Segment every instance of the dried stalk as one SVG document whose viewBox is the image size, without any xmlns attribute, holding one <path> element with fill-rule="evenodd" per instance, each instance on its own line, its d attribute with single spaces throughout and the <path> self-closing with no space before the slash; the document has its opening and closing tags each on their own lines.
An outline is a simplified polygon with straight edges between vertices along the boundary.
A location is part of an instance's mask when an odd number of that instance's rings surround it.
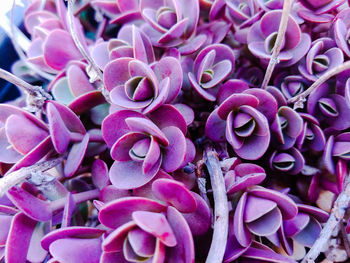
<svg viewBox="0 0 350 263">
<path fill-rule="evenodd" d="M 31 166 L 22 168 L 4 176 L 4 177 L 0 179 L 0 197 L 2 197 L 9 189 L 18 184 L 31 177 L 33 173 L 44 172 L 56 166 L 62 162 L 63 161 L 63 157 L 58 157 L 60 158 L 57 158 L 35 164 Z"/>
<path fill-rule="evenodd" d="M 294 0 L 284 0 L 283 11 L 280 23 L 276 40 L 274 46 L 272 50 L 272 55 L 269 62 L 262 84 L 262 89 L 266 89 L 271 77 L 275 67 L 278 62 L 278 56 L 282 47 L 282 45 L 285 35 L 288 23 L 289 16 L 291 9 L 293 1 Z"/>
<path fill-rule="evenodd" d="M 341 234 L 343 241 L 344 247 L 348 258 L 350 258 L 350 243 L 348 237 L 348 233 L 347 235 L 346 230 L 343 222 L 341 222 L 340 227 Z"/>
<path fill-rule="evenodd" d="M 42 87 L 38 86 L 34 86 L 28 83 L 9 72 L 5 70 L 1 69 L 0 70 L 0 78 L 5 80 L 15 85 L 29 94 L 28 95 L 27 102 L 29 107 L 30 105 L 30 110 L 34 112 L 37 112 L 41 110 L 46 100 L 51 99 L 52 99 L 51 95 L 46 92 Z"/>
<path fill-rule="evenodd" d="M 348 61 L 330 70 L 324 74 L 319 78 L 306 90 L 302 93 L 296 96 L 289 99 L 288 102 L 289 103 L 297 103 L 301 101 L 305 101 L 306 97 L 314 90 L 318 88 L 319 86 L 325 82 L 330 78 L 346 70 L 350 69 L 350 61 Z"/>
<path fill-rule="evenodd" d="M 68 18 L 69 30 L 76 46 L 84 58 L 88 63 L 88 67 L 87 72 L 90 78 L 90 82 L 95 82 L 97 80 L 103 81 L 103 75 L 100 69 L 90 55 L 83 46 L 83 44 L 81 43 L 76 31 L 75 32 L 74 18 L 75 20 L 73 9 L 74 4 L 74 0 L 68 0 Z M 101 92 L 105 98 L 107 102 L 110 102 L 109 93 L 102 83 L 102 81 L 98 86 L 98 88 Z"/>
<path fill-rule="evenodd" d="M 332 233 L 339 223 L 341 223 L 344 217 L 346 211 L 348 207 L 350 200 L 350 175 L 346 179 L 345 186 L 342 192 L 338 196 L 333 206 L 332 211 L 328 220 L 324 226 L 318 238 L 302 261 L 302 263 L 314 263 L 318 256 L 323 251 L 327 244 L 332 234 Z"/>
<path fill-rule="evenodd" d="M 224 255 L 226 247 L 228 232 L 228 202 L 226 192 L 224 179 L 220 163 L 217 157 L 217 153 L 209 148 L 205 150 L 206 165 L 210 176 L 213 191 L 214 199 L 214 217 L 215 215 L 214 224 L 214 229 L 212 241 L 211 246 L 205 263 L 219 263 L 223 262 Z"/>
</svg>

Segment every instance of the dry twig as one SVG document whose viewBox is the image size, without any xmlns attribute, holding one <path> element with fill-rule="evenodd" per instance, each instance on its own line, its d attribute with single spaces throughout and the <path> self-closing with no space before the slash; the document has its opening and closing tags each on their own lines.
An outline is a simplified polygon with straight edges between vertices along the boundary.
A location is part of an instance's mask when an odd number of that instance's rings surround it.
<svg viewBox="0 0 350 263">
<path fill-rule="evenodd" d="M 12 187 L 18 184 L 31 177 L 33 172 L 34 173 L 43 172 L 48 170 L 56 166 L 62 162 L 63 161 L 63 157 L 59 157 L 57 158 L 35 164 L 31 166 L 22 168 L 6 175 L 2 178 L 0 180 L 0 197 L 1 197 Z"/>
<path fill-rule="evenodd" d="M 210 177 L 213 191 L 214 199 L 214 229 L 212 241 L 211 246 L 205 263 L 222 263 L 226 247 L 228 232 L 228 202 L 226 192 L 224 179 L 220 163 L 217 157 L 217 153 L 213 149 L 207 148 L 205 151 L 206 164 Z"/>
<path fill-rule="evenodd" d="M 285 35 L 288 23 L 289 16 L 291 9 L 293 1 L 294 0 L 284 0 L 283 8 L 282 12 L 283 11 L 280 23 L 276 40 L 272 51 L 272 55 L 269 62 L 264 78 L 261 89 L 266 89 L 272 75 L 273 71 L 275 67 L 278 62 L 278 56 L 282 47 L 282 45 Z"/>
<path fill-rule="evenodd" d="M 342 222 L 350 201 L 350 176 L 348 176 L 345 182 L 345 186 L 342 192 L 338 196 L 333 206 L 332 211 L 328 220 L 324 226 L 318 238 L 302 261 L 302 263 L 314 263 L 316 259 L 319 255 L 324 249 L 332 234 L 332 233 L 339 223 Z"/>
</svg>

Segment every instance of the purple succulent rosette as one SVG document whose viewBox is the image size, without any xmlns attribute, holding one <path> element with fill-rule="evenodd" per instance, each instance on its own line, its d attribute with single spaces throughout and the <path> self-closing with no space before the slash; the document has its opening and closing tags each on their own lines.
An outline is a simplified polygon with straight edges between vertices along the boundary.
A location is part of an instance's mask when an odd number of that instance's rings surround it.
<svg viewBox="0 0 350 263">
<path fill-rule="evenodd" d="M 235 237 L 240 246 L 245 247 L 250 246 L 253 240 L 253 236 L 269 237 L 278 231 L 278 229 L 282 226 L 283 220 L 289 220 L 295 217 L 298 211 L 297 206 L 292 199 L 286 195 L 274 190 L 269 189 L 259 186 L 252 186 L 245 191 L 239 200 L 230 223 L 232 229 Z"/>
<path fill-rule="evenodd" d="M 298 174 L 302 170 L 305 163 L 305 160 L 303 156 L 300 152 L 300 151 L 293 147 L 289 149 L 282 151 L 274 151 L 271 156 L 270 159 L 270 165 L 271 169 L 281 172 L 283 172 L 291 174 Z"/>
<path fill-rule="evenodd" d="M 335 174 L 338 169 L 338 166 L 342 164 L 345 160 L 345 163 L 349 158 L 349 150 L 348 146 L 350 141 L 350 134 L 349 132 L 345 132 L 337 135 L 331 135 L 327 140 L 323 154 L 323 161 L 327 170 L 333 174 Z"/>
<path fill-rule="evenodd" d="M 155 60 L 155 56 L 154 52 L 153 47 L 147 35 L 134 25 L 126 24 L 119 30 L 117 38 L 110 39 L 109 41 L 101 41 L 95 45 L 91 53 L 92 58 L 93 58 L 99 67 L 103 70 L 110 61 L 120 58 L 128 57 L 137 59 L 147 64 L 152 64 Z"/>
<path fill-rule="evenodd" d="M 222 102 L 220 106 L 210 114 L 206 124 L 206 134 L 212 141 L 225 141 L 225 139 L 229 142 L 238 156 L 244 159 L 251 160 L 259 159 L 266 151 L 270 142 L 270 133 L 269 122 L 273 121 L 277 112 L 277 103 L 273 96 L 266 91 L 259 89 L 247 89 L 240 93 L 235 93 Z M 227 85 L 222 89 L 233 90 L 238 86 L 234 85 Z M 221 91 L 221 93 L 230 93 L 227 91 Z"/>
<path fill-rule="evenodd" d="M 210 217 L 209 209 L 205 202 L 196 194 L 186 189 L 183 184 L 170 179 L 157 179 L 152 184 L 152 191 L 157 200 L 142 197 L 130 197 L 122 198 L 108 203 L 102 206 L 99 213 L 99 218 L 102 224 L 112 229 L 103 241 L 102 246 L 103 253 L 102 258 L 117 255 L 125 260 L 122 262 L 141 262 L 147 260 L 151 260 L 155 262 L 193 262 L 194 258 L 194 243 L 192 234 L 203 234 L 208 230 L 209 226 L 208 221 Z M 166 204 L 163 204 L 157 201 L 160 200 Z"/>
<path fill-rule="evenodd" d="M 319 88 L 315 90 L 310 94 L 309 99 L 307 103 L 307 112 L 311 115 L 317 118 L 320 123 L 326 123 L 332 127 L 332 129 L 341 131 L 346 129 L 350 127 L 350 118 L 349 114 L 350 110 L 350 105 L 346 98 L 339 94 L 335 93 L 331 91 L 331 87 L 326 84 L 322 84 Z M 350 86 L 346 85 L 345 89 L 349 90 Z"/>
<path fill-rule="evenodd" d="M 300 94 L 301 93 L 310 85 L 310 81 L 306 80 L 306 79 L 299 75 L 292 75 L 286 76 L 284 75 L 280 77 L 284 79 L 282 81 L 280 84 L 280 88 L 282 92 L 286 99 L 289 99 Z"/>
<path fill-rule="evenodd" d="M 271 130 L 274 134 L 275 137 L 280 145 L 278 147 L 283 150 L 291 148 L 295 144 L 297 137 L 301 134 L 303 126 L 303 120 L 297 112 L 287 106 L 283 106 L 278 109 L 277 116 L 275 120 L 271 126 Z"/>
<path fill-rule="evenodd" d="M 110 177 L 112 184 L 122 189 L 130 189 L 142 186 L 151 180 L 161 168 L 168 172 L 172 172 L 182 167 L 194 157 L 192 143 L 184 137 L 187 129 L 185 120 L 181 114 L 174 106 L 168 105 L 164 105 L 157 110 L 151 113 L 150 119 L 139 113 L 133 111 L 123 110 L 110 115 L 106 118 L 102 124 L 102 130 L 103 136 L 108 146 L 111 147 L 111 156 L 115 161 L 110 170 Z M 117 131 L 111 127 L 118 127 Z"/>
<path fill-rule="evenodd" d="M 129 58 L 124 57 L 114 60 L 107 64 L 104 71 L 104 82 L 107 88 L 110 92 L 111 102 L 126 109 L 138 110 L 142 110 L 143 113 L 148 113 L 155 110 L 163 104 L 172 102 L 180 92 L 183 77 L 181 65 L 178 60 L 173 57 L 165 57 L 151 66 L 137 59 Z"/>
<path fill-rule="evenodd" d="M 221 83 L 234 71 L 235 63 L 235 57 L 233 52 L 230 48 L 225 45 L 219 44 L 212 44 L 201 50 L 194 61 L 193 69 L 193 73 L 189 71 L 188 76 L 190 83 L 197 93 L 205 99 L 211 101 L 215 101 L 216 99 L 215 93 L 211 91 Z"/>
<path fill-rule="evenodd" d="M 326 138 L 323 131 L 320 126 L 319 121 L 311 115 L 304 113 L 299 113 L 303 120 L 303 126 L 302 131 L 298 137 L 297 136 L 296 144 L 297 148 L 302 151 L 310 150 L 310 149 L 314 151 L 321 151 L 325 148 Z"/>
<path fill-rule="evenodd" d="M 337 47 L 335 42 L 333 39 L 325 37 L 315 40 L 312 44 L 305 58 L 302 62 L 298 67 L 300 72 L 303 77 L 311 81 L 315 81 L 321 76 L 333 68 L 343 63 L 344 59 L 343 51 Z"/>
<path fill-rule="evenodd" d="M 253 53 L 253 55 L 264 61 L 268 61 L 272 55 L 272 50 L 276 41 L 279 24 L 280 23 L 275 21 L 281 21 L 282 11 L 278 10 L 273 10 L 264 14 L 260 20 L 251 26 L 247 38 L 249 50 Z M 309 49 L 311 42 L 309 35 L 301 31 L 299 26 L 292 16 L 290 16 L 288 22 L 285 36 L 282 45 L 281 51 L 278 56 L 280 63 L 279 65 L 285 67 L 293 65 L 299 61 L 306 54 Z"/>
<path fill-rule="evenodd" d="M 335 9 L 339 6 L 343 4 L 346 1 L 344 0 L 337 0 L 333 1 L 327 0 L 300 0 L 300 3 L 304 6 L 310 10 L 316 15 L 318 15 L 326 13 L 331 11 Z"/>
<path fill-rule="evenodd" d="M 335 19 L 335 21 L 333 24 L 333 33 L 334 39 L 337 45 L 344 53 L 347 57 L 350 57 L 349 37 L 350 31 L 349 33 L 350 27 L 350 18 L 349 20 L 350 13 L 350 9 L 348 8 L 347 8 L 338 13 L 338 14 Z"/>
<path fill-rule="evenodd" d="M 327 212 L 315 207 L 303 204 L 297 204 L 298 214 L 292 219 L 284 220 L 280 236 L 280 244 L 275 245 L 281 245 L 289 255 L 293 255 L 293 247 L 300 245 L 303 247 L 307 247 L 310 248 L 314 243 L 318 237 L 322 229 L 321 224 L 326 222 L 329 216 Z M 278 240 L 277 234 L 275 240 Z"/>
<path fill-rule="evenodd" d="M 24 22 L 27 31 L 31 34 L 33 39 L 27 52 L 29 62 L 35 64 L 43 70 L 48 72 L 57 73 L 57 71 L 63 70 L 68 63 L 73 60 L 81 60 L 82 56 L 75 44 L 72 37 L 68 31 L 67 10 L 62 0 L 57 0 L 55 5 L 47 4 L 42 11 L 40 8 L 40 1 L 34 1 L 32 5 L 26 10 Z M 79 20 L 74 20 L 75 27 L 80 30 L 82 30 Z M 79 37 L 81 42 L 86 46 L 86 42 L 81 31 Z M 65 43 L 65 46 L 57 45 L 58 42 Z"/>
<path fill-rule="evenodd" d="M 183 43 L 183 40 L 192 36 L 196 29 L 199 17 L 199 0 L 193 0 L 187 1 L 181 0 L 171 1 L 155 0 L 140 0 L 140 9 L 142 16 L 146 23 L 144 25 L 142 29 L 148 35 L 155 46 L 170 47 L 177 46 Z"/>
</svg>

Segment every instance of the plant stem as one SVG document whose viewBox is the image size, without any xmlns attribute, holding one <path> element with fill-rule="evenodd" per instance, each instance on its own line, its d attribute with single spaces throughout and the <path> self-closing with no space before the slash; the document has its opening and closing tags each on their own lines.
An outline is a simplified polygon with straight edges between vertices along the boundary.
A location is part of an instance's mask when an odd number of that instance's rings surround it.
<svg viewBox="0 0 350 263">
<path fill-rule="evenodd" d="M 18 77 L 7 71 L 0 68 L 0 78 L 5 80 L 15 85 L 23 90 L 28 93 L 29 97 L 27 99 L 28 105 L 32 107 L 34 112 L 41 110 L 44 104 L 47 99 L 52 99 L 51 95 L 46 92 L 42 87 L 38 86 L 34 86 L 26 82 Z"/>
<path fill-rule="evenodd" d="M 215 218 L 214 223 L 214 229 L 212 241 L 211 246 L 205 263 L 221 263 L 223 260 L 226 247 L 228 232 L 228 202 L 226 192 L 224 179 L 220 163 L 217 157 L 217 153 L 213 149 L 207 148 L 205 152 L 206 161 L 205 161 L 210 177 L 213 191 L 214 199 L 214 214 Z"/>
<path fill-rule="evenodd" d="M 302 93 L 296 96 L 289 99 L 288 102 L 289 103 L 295 103 L 301 100 L 305 100 L 305 99 L 312 91 L 316 89 L 330 78 L 346 70 L 350 69 L 350 61 L 348 61 L 330 70 L 324 74 L 319 78 L 306 90 Z"/>
<path fill-rule="evenodd" d="M 271 77 L 274 70 L 275 66 L 278 62 L 278 56 L 282 47 L 282 45 L 285 35 L 288 23 L 288 22 L 293 0 L 284 0 L 283 11 L 280 23 L 276 40 L 272 51 L 272 55 L 269 62 L 263 81 L 261 89 L 266 89 Z"/>
<path fill-rule="evenodd" d="M 41 172 L 47 171 L 48 170 L 56 166 L 63 161 L 63 157 L 59 157 L 55 159 L 53 159 L 35 164 L 31 166 L 22 168 L 4 176 L 4 177 L 0 179 L 0 197 L 1 197 L 11 188 L 17 184 L 18 184 L 31 177 L 32 173 Z"/>
<path fill-rule="evenodd" d="M 332 234 L 332 233 L 339 223 L 342 223 L 343 218 L 348 207 L 350 200 L 350 176 L 347 176 L 344 189 L 338 196 L 333 206 L 332 211 L 328 220 L 324 226 L 318 238 L 302 261 L 302 263 L 314 263 L 318 256 L 324 249 L 326 245 Z"/>
<path fill-rule="evenodd" d="M 87 73 L 88 73 L 91 82 L 95 82 L 98 79 L 102 81 L 103 81 L 103 75 L 100 69 L 92 58 L 88 53 L 82 44 L 75 29 L 75 25 L 74 20 L 75 19 L 73 10 L 74 0 L 68 0 L 68 17 L 69 29 L 75 44 L 78 49 L 84 58 L 88 63 Z M 110 102 L 109 93 L 102 83 L 98 86 L 98 87 L 105 98 L 107 102 Z"/>
</svg>

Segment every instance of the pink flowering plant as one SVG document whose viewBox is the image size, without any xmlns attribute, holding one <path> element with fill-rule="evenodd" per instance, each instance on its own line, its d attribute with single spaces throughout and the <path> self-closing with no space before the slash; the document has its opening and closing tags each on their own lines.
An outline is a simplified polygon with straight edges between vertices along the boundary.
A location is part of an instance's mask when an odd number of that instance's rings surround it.
<svg viewBox="0 0 350 263">
<path fill-rule="evenodd" d="M 0 96 L 0 263 L 126 263 L 131 262 L 166 263 L 224 263 L 257 262 L 269 263 L 350 262 L 350 218 L 348 209 L 350 200 L 350 1 L 342 0 L 102 0 L 24 0 L 23 26 L 29 45 L 21 46 L 16 25 L 11 21 L 11 39 L 19 57 L 10 70 L 0 69 L 0 77 L 11 84 L 9 92 L 19 91 L 20 95 L 14 100 L 6 101 Z M 18 8 L 14 2 L 13 11 Z"/>
</svg>

